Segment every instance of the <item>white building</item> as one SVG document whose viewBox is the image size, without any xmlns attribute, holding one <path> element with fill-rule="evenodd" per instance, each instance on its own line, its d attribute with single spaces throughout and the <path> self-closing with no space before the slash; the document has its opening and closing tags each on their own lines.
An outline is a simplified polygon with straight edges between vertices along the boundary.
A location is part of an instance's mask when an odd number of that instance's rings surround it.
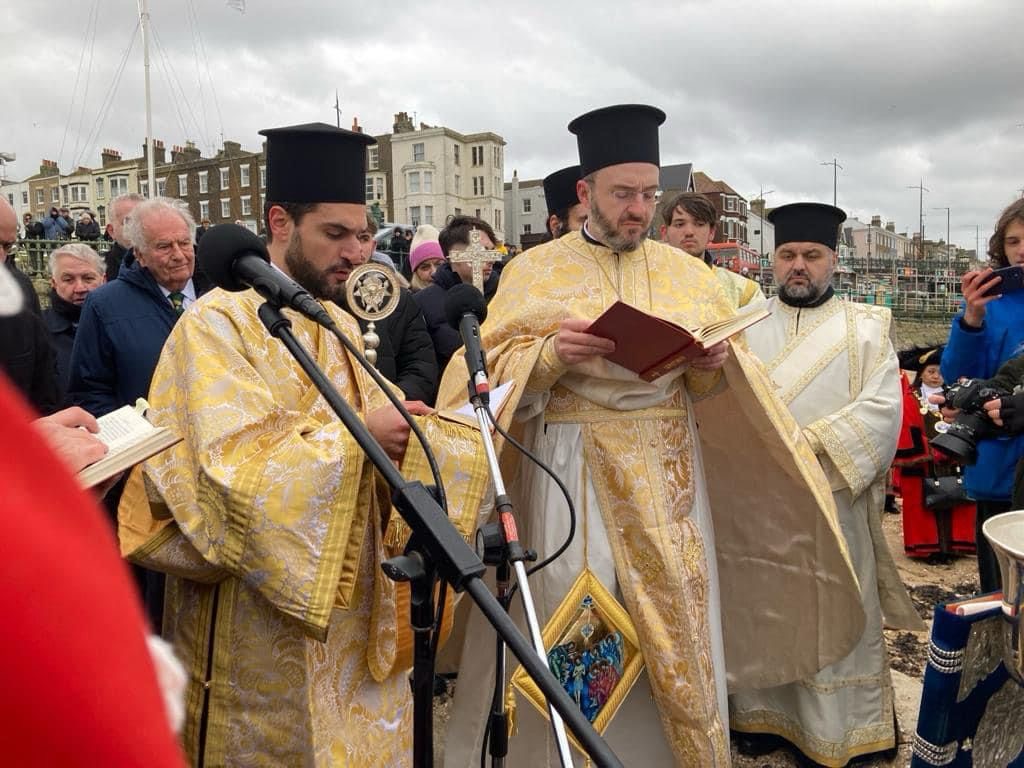
<svg viewBox="0 0 1024 768">
<path fill-rule="evenodd" d="M 504 206 L 507 229 L 507 242 L 521 248 L 524 235 L 542 235 L 546 233 L 547 209 L 542 179 L 520 180 L 515 170 L 511 181 L 504 184 Z"/>
<path fill-rule="evenodd" d="M 118 196 L 139 190 L 139 182 L 138 171 L 139 159 L 123 159 L 121 153 L 114 149 L 104 148 L 101 154 L 102 166 L 92 171 L 92 188 L 98 222 L 102 229 L 109 220 L 109 206 L 111 201 Z"/>
<path fill-rule="evenodd" d="M 24 181 L 16 181 L 3 178 L 0 182 L 0 190 L 16 212 L 19 226 L 21 225 L 24 213 L 31 213 L 32 209 L 30 204 L 29 189 L 28 183 Z"/>
<path fill-rule="evenodd" d="M 762 201 L 753 200 L 747 210 L 747 220 L 746 225 L 750 248 L 759 251 L 763 266 L 766 258 L 770 262 L 775 249 L 774 225 L 760 215 L 761 208 L 756 204 Z"/>
<path fill-rule="evenodd" d="M 409 225 L 430 224 L 441 229 L 450 215 L 474 215 L 491 224 L 498 238 L 504 239 L 503 155 L 505 140 L 491 131 L 464 135 L 445 127 L 413 126 L 404 112 L 396 116 L 396 132 L 390 136 L 392 209 L 398 222 Z M 385 176 L 382 205 L 387 202 L 386 173 L 375 172 L 371 155 L 369 178 L 374 179 L 374 196 L 378 177 Z"/>
</svg>

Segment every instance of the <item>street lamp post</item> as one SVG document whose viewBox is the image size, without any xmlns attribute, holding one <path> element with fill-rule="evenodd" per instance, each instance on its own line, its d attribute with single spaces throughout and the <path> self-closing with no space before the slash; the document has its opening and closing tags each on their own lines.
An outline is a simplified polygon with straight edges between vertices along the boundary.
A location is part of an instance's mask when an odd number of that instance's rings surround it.
<svg viewBox="0 0 1024 768">
<path fill-rule="evenodd" d="M 765 257 L 764 248 L 764 228 L 766 219 L 765 210 L 765 195 L 775 193 L 775 189 L 765 190 L 761 184 L 758 197 L 761 203 L 759 216 L 760 220 L 759 235 L 760 233 L 759 260 L 763 261 Z"/>
<path fill-rule="evenodd" d="M 820 165 L 825 166 L 832 166 L 834 173 L 834 184 L 833 205 L 837 207 L 837 171 L 844 168 L 837 162 L 837 158 L 833 158 L 833 161 L 827 162 L 821 162 Z"/>
</svg>

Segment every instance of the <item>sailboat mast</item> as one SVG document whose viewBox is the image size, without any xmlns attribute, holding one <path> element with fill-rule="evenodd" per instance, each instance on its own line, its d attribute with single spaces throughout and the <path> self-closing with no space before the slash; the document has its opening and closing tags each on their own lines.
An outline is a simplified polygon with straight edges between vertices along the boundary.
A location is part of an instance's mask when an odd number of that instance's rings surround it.
<svg viewBox="0 0 1024 768">
<path fill-rule="evenodd" d="M 155 161 L 154 157 L 150 78 L 149 37 L 150 14 L 148 8 L 148 0 L 139 0 L 139 8 L 144 61 L 145 102 L 146 120 L 146 146 L 148 181 L 148 198 L 156 197 Z"/>
</svg>

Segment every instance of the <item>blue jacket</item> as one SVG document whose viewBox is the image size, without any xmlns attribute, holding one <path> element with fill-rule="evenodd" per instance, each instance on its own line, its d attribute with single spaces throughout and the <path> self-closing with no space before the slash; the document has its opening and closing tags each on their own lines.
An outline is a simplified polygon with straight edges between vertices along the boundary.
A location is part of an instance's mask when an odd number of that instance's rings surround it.
<svg viewBox="0 0 1024 768">
<path fill-rule="evenodd" d="M 948 342 L 942 356 L 941 371 L 945 381 L 951 383 L 961 377 L 990 379 L 1006 361 L 1024 352 L 1024 291 L 1003 296 L 987 305 L 985 318 L 981 329 L 975 330 L 967 329 L 961 324 L 962 312 L 954 317 Z M 976 464 L 965 468 L 964 477 L 965 487 L 972 498 L 982 500 L 1009 501 L 1013 490 L 1014 472 L 1017 461 L 1024 455 L 1024 435 L 1014 438 L 987 439 L 978 441 L 978 456 Z"/>
<path fill-rule="evenodd" d="M 44 239 L 51 240 L 59 240 L 68 238 L 71 231 L 71 227 L 65 218 L 60 216 L 54 217 L 47 215 L 41 219 L 44 235 Z"/>
<path fill-rule="evenodd" d="M 178 317 L 175 311 L 148 270 L 135 263 L 131 268 L 122 268 L 117 279 L 98 288 L 89 294 L 83 307 L 71 355 L 68 400 L 96 416 L 101 416 L 146 395 L 163 346 Z"/>
</svg>

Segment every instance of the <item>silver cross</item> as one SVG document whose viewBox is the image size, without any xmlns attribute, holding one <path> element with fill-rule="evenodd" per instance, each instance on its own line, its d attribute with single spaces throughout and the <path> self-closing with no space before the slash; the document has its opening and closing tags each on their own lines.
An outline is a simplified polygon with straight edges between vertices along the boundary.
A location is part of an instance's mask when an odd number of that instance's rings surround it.
<svg viewBox="0 0 1024 768">
<path fill-rule="evenodd" d="M 450 252 L 449 261 L 455 263 L 470 263 L 472 270 L 472 283 L 482 294 L 484 291 L 483 269 L 485 264 L 490 264 L 502 260 L 503 256 L 501 252 L 493 250 L 487 250 L 481 243 L 481 232 L 474 227 L 469 234 L 469 246 L 461 252 Z"/>
</svg>

